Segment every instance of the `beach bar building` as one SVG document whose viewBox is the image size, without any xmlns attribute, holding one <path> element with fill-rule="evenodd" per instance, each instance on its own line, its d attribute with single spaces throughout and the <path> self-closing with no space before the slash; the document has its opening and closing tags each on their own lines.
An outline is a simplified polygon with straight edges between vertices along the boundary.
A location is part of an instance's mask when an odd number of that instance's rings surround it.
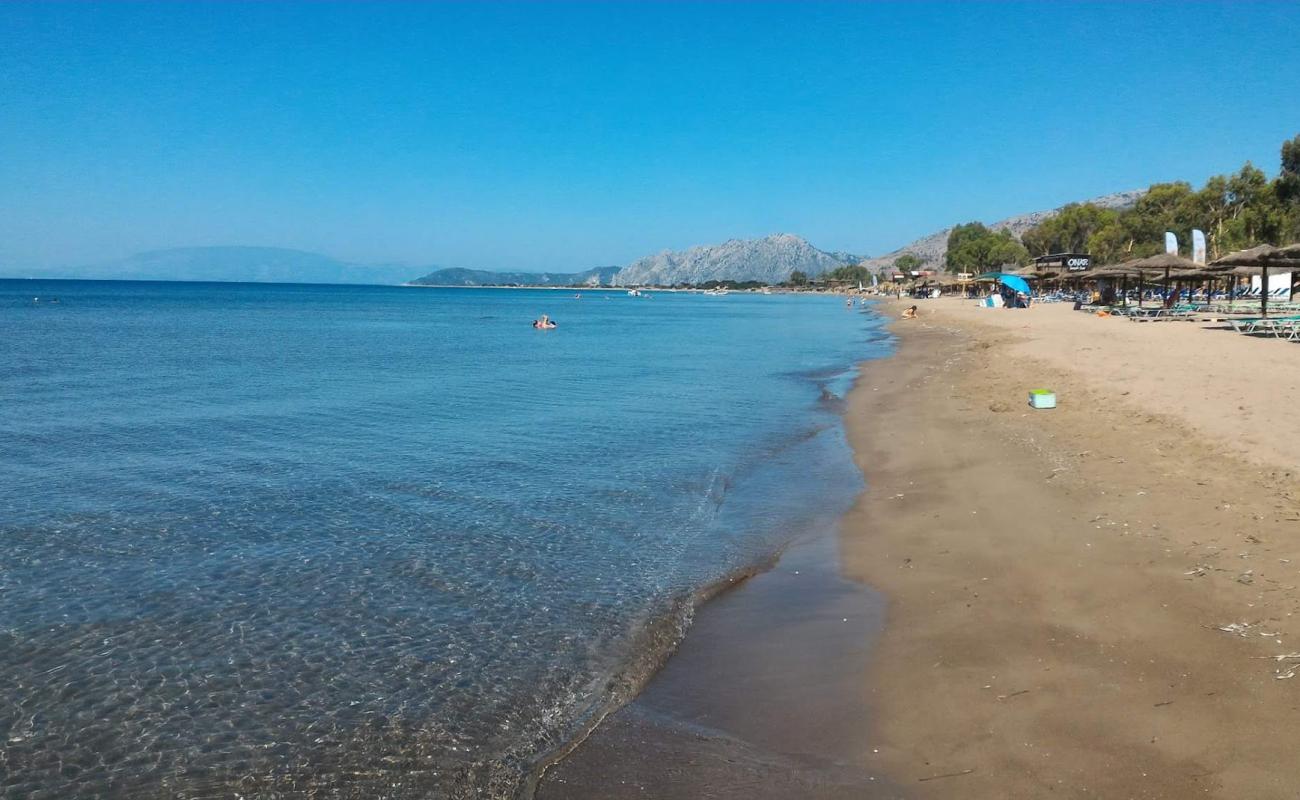
<svg viewBox="0 0 1300 800">
<path fill-rule="evenodd" d="M 1093 263 L 1090 254 L 1072 253 L 1055 253 L 1034 258 L 1034 269 L 1039 272 L 1050 271 L 1057 272 L 1067 276 L 1084 277 L 1092 269 Z"/>
</svg>

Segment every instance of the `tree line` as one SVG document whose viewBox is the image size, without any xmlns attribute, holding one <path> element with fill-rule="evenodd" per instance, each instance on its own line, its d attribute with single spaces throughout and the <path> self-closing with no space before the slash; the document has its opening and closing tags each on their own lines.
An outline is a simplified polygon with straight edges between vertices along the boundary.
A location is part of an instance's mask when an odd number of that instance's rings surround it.
<svg viewBox="0 0 1300 800">
<path fill-rule="evenodd" d="M 1228 253 L 1261 244 L 1277 245 L 1300 241 L 1300 135 L 1282 144 L 1279 175 L 1270 182 L 1263 171 L 1248 162 L 1232 175 L 1217 175 L 1209 178 L 1198 191 L 1184 181 L 1154 184 L 1128 209 L 1106 209 L 1087 202 L 1067 205 L 1057 214 L 1026 232 L 1021 239 L 1029 256 L 1063 252 L 1089 252 L 1097 263 L 1107 264 L 1153 255 L 1164 251 L 1164 233 L 1171 230 L 1178 236 L 1181 254 L 1190 256 L 1192 228 L 1205 232 L 1208 257 L 1211 261 Z"/>
<path fill-rule="evenodd" d="M 950 272 L 984 273 L 1009 265 L 1025 265 L 1035 256 L 1066 252 L 1089 253 L 1097 264 L 1116 263 L 1164 252 L 1164 232 L 1173 230 L 1178 236 L 1181 253 L 1191 257 L 1191 229 L 1201 229 L 1205 234 L 1209 260 L 1259 244 L 1283 244 L 1300 241 L 1300 135 L 1282 144 L 1279 175 L 1270 181 L 1263 171 L 1248 162 L 1235 174 L 1211 176 L 1199 190 L 1186 181 L 1153 184 L 1129 209 L 1106 208 L 1090 203 L 1071 203 L 1018 238 L 1008 230 L 994 230 L 976 221 L 951 228 L 943 267 Z M 896 270 L 915 269 L 915 265 L 903 266 L 903 259 L 916 257 L 906 253 L 895 262 Z"/>
</svg>

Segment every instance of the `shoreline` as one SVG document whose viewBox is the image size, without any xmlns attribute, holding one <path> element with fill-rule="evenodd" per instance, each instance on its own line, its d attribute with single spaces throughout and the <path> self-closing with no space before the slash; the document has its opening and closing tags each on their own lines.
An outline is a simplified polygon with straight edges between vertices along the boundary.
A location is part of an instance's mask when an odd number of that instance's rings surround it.
<svg viewBox="0 0 1300 800">
<path fill-rule="evenodd" d="M 631 700 L 608 715 L 583 739 L 545 770 L 533 796 L 540 800 L 623 800 L 627 798 L 813 798 L 817 800 L 892 800 L 903 795 L 862 757 L 869 748 L 869 733 L 860 723 L 868 702 L 857 683 L 868 665 L 870 648 L 883 623 L 883 604 L 873 591 L 840 576 L 837 531 L 826 530 L 799 537 L 777 556 L 771 568 L 736 582 L 697 607 L 694 620 L 680 644 Z"/>
<path fill-rule="evenodd" d="M 883 623 L 883 602 L 869 586 L 845 578 L 840 564 L 840 513 L 810 523 L 761 568 L 697 603 L 694 618 L 678 647 L 628 702 L 610 713 L 582 739 L 544 769 L 533 796 L 541 800 L 614 800 L 637 797 L 813 798 L 817 800 L 885 800 L 903 796 L 867 759 L 869 732 L 861 723 L 868 704 L 859 682 L 869 663 L 871 645 Z M 894 358 L 891 353 L 854 362 L 855 378 L 842 403 L 857 390 L 865 371 Z M 837 416 L 851 458 L 842 408 Z M 861 501 L 861 487 L 848 507 Z"/>
<path fill-rule="evenodd" d="M 578 748 L 604 723 L 605 719 L 636 698 L 663 668 L 679 647 L 683 635 L 679 632 L 684 625 L 689 634 L 691 621 L 698 611 L 717 598 L 743 585 L 751 579 L 772 569 L 783 554 L 778 551 L 765 560 L 741 567 L 718 579 L 701 587 L 690 595 L 670 604 L 671 610 L 656 618 L 639 631 L 636 638 L 654 639 L 656 631 L 665 628 L 678 628 L 677 644 L 662 652 L 657 652 L 642 671 L 622 671 L 609 676 L 605 682 L 608 697 L 604 703 L 593 707 L 581 717 L 574 738 L 558 747 L 541 755 L 522 780 L 522 796 L 531 798 L 535 796 L 539 786 L 549 770 L 565 759 Z"/>
<path fill-rule="evenodd" d="M 822 546 L 798 541 L 770 573 L 760 574 L 705 605 L 681 647 L 638 697 L 610 717 L 541 780 L 540 800 L 639 797 L 890 797 L 1037 798 L 1049 793 L 1067 797 L 1292 797 L 1300 779 L 1292 739 L 1300 629 L 1300 505 L 1294 444 L 1279 438 L 1257 446 L 1246 403 L 1259 393 L 1286 392 L 1300 373 L 1300 347 L 1188 328 L 1157 328 L 1089 317 L 1061 306 L 981 314 L 971 306 L 927 300 L 920 320 L 890 326 L 899 339 L 892 356 L 862 362 L 842 419 L 867 487 Z M 838 583 L 872 598 L 883 625 L 810 645 L 816 610 L 789 626 L 754 626 L 752 617 L 799 596 L 776 583 L 814 562 L 823 571 L 822 586 Z M 779 654 L 836 640 L 860 647 L 860 660 L 832 660 L 821 683 L 853 720 L 831 725 L 817 752 L 792 755 L 791 720 L 819 718 L 817 709 L 798 700 L 812 673 L 788 669 L 758 692 L 750 678 Z M 1209 350 L 1219 359 L 1219 369 L 1161 371 L 1170 359 Z M 1034 412 L 1024 404 L 1028 388 L 1056 389 L 1060 407 Z M 1225 439 L 1220 410 L 1235 408 L 1242 435 Z M 738 659 L 724 656 L 736 643 L 759 647 Z M 1241 378 L 1271 364 L 1264 377 L 1246 385 Z M 902 306 L 887 300 L 876 307 L 891 316 Z"/>
</svg>

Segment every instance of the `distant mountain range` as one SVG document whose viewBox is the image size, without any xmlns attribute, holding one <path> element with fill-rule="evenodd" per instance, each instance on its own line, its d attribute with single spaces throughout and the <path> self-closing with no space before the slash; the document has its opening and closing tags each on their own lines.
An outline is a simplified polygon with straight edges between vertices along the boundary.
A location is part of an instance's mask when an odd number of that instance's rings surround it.
<svg viewBox="0 0 1300 800">
<path fill-rule="evenodd" d="M 950 226 L 881 256 L 867 259 L 860 263 L 874 271 L 892 266 L 897 258 L 907 253 L 912 253 L 931 265 L 942 265 L 946 255 L 948 235 L 953 228 Z M 1008 229 L 1018 238 L 1036 225 L 1056 214 L 1059 208 L 1045 211 L 1038 211 L 1011 217 L 991 224 L 990 229 Z M 1115 193 L 1086 201 L 1107 208 L 1129 208 L 1145 193 L 1139 190 Z"/>
<path fill-rule="evenodd" d="M 682 251 L 665 251 L 637 260 L 614 275 L 615 285 L 654 285 L 699 284 L 711 281 L 757 281 L 776 284 L 787 280 L 794 270 L 812 276 L 858 261 L 860 257 L 819 250 L 801 237 L 791 234 L 776 234 L 757 239 L 745 240 L 733 239 L 717 245 L 696 246 Z"/>
<path fill-rule="evenodd" d="M 612 278 L 623 268 L 616 266 L 605 266 L 574 273 L 499 272 L 458 268 L 446 268 L 437 270 L 408 282 L 414 285 L 441 286 L 612 286 Z"/>
<path fill-rule="evenodd" d="M 494 272 L 464 269 L 440 269 L 410 282 L 419 285 L 454 286 L 515 285 L 550 286 L 610 286 L 698 284 L 724 280 L 778 283 L 787 280 L 793 271 L 800 270 L 811 276 L 857 261 L 857 256 L 819 250 L 800 237 L 789 234 L 777 234 L 753 240 L 730 240 L 721 244 L 697 246 L 681 251 L 666 251 L 640 259 L 625 267 L 609 266 L 573 273 Z"/>
<path fill-rule="evenodd" d="M 11 277 L 192 281 L 264 282 L 452 286 L 615 286 L 701 284 L 711 281 L 756 281 L 773 284 L 785 282 L 795 270 L 814 277 L 841 266 L 860 263 L 873 270 L 892 267 L 895 258 L 910 252 L 932 265 L 943 264 L 950 228 L 945 228 L 875 259 L 819 249 L 795 234 L 776 234 L 749 240 L 734 239 L 715 245 L 701 245 L 678 251 L 667 250 L 639 259 L 624 267 L 606 266 L 570 273 L 505 272 L 457 268 L 414 267 L 392 264 L 367 265 L 342 261 L 316 253 L 280 248 L 231 246 L 179 248 L 146 252 L 114 262 L 62 269 L 2 271 Z M 1007 229 L 1017 236 L 1056 213 L 1057 209 L 1014 216 L 991 224 L 993 229 Z M 1143 194 L 1138 190 L 1103 196 L 1088 202 L 1111 208 L 1129 207 Z"/>
<path fill-rule="evenodd" d="M 355 284 L 398 284 L 407 281 L 416 268 L 398 265 L 368 265 L 345 262 L 316 253 L 282 248 L 231 246 L 177 248 L 145 252 L 116 261 L 70 268 L 26 271 L 7 270 L 8 274 L 19 277 L 137 280 Z"/>
</svg>

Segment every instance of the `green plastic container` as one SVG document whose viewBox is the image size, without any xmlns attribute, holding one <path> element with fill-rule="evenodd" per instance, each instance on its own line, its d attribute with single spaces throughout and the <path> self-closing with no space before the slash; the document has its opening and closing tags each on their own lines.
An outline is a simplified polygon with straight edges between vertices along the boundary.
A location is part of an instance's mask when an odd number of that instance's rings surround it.
<svg viewBox="0 0 1300 800">
<path fill-rule="evenodd" d="M 1053 391 L 1044 389 L 1035 389 L 1029 391 L 1029 405 L 1034 408 L 1039 409 L 1048 409 L 1056 407 L 1056 396 Z"/>
</svg>

